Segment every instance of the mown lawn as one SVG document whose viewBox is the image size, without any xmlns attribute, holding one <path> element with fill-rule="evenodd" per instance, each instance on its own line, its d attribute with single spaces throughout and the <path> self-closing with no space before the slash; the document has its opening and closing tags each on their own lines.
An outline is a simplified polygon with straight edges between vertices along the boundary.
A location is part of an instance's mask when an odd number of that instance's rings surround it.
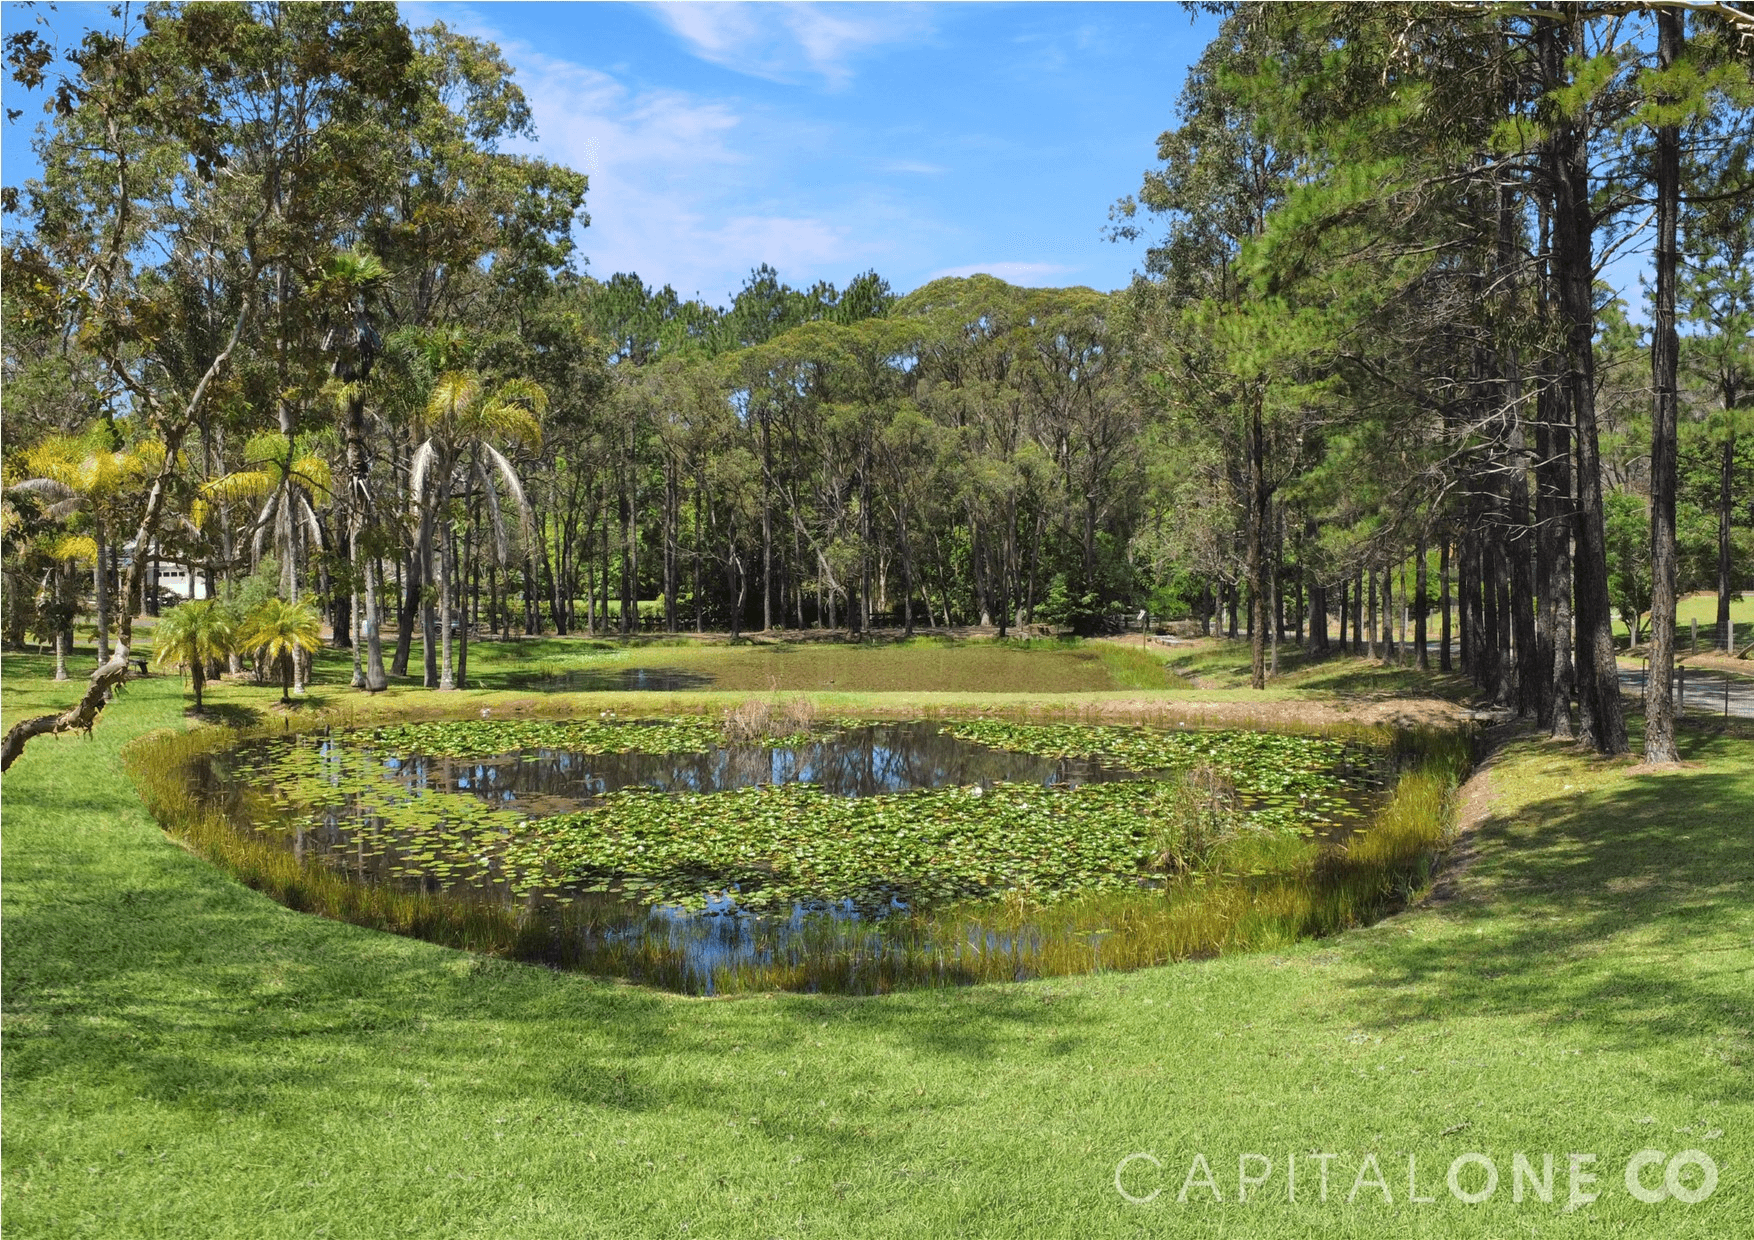
<svg viewBox="0 0 1754 1240">
<path fill-rule="evenodd" d="M 575 639 L 520 643 L 476 643 L 471 652 L 471 682 L 485 688 L 542 688 L 540 675 L 583 671 L 601 676 L 619 669 L 641 668 L 703 678 L 719 691 L 930 692 L 977 692 L 1001 686 L 1007 692 L 1058 693 L 1140 688 L 1167 689 L 1176 681 L 1151 652 L 1109 644 L 1037 639 L 1032 641 L 954 640 L 931 637 L 863 644 L 822 641 L 764 641 L 733 645 L 684 637 L 620 642 Z"/>
<path fill-rule="evenodd" d="M 1681 649 L 1685 652 L 1691 639 L 1691 622 L 1697 621 L 1700 631 L 1699 639 L 1701 649 L 1710 649 L 1714 638 L 1716 617 L 1717 595 L 1712 590 L 1683 595 L 1677 601 L 1677 634 Z M 1749 640 L 1749 630 L 1754 624 L 1754 592 L 1731 598 L 1730 618 L 1736 632 L 1738 646 Z M 1615 635 L 1624 641 L 1628 630 L 1617 612 L 1613 622 Z M 1644 638 L 1648 641 L 1648 618 L 1644 622 Z"/>
<path fill-rule="evenodd" d="M 1464 676 L 1420 670 L 1413 666 L 1385 665 L 1378 659 L 1337 653 L 1325 658 L 1307 658 L 1300 648 L 1288 642 L 1279 647 L 1279 675 L 1270 678 L 1265 693 L 1285 696 L 1342 694 L 1384 697 L 1418 694 L 1458 701 L 1470 696 L 1471 687 Z M 1212 637 L 1163 648 L 1162 657 L 1186 687 L 1210 690 L 1246 688 L 1251 682 L 1252 654 L 1249 640 Z"/>
<path fill-rule="evenodd" d="M 1490 776 L 1495 812 L 1468 839 L 1469 862 L 1447 897 L 1363 931 L 1285 951 L 1121 974 L 858 999 L 784 995 L 707 1002 L 479 958 L 296 914 L 236 884 L 170 842 L 141 809 L 119 766 L 123 743 L 183 719 L 179 684 L 163 677 L 132 686 L 90 739 L 36 741 L 4 781 L 5 1224 L 9 1235 L 200 1236 L 1738 1236 L 1754 1233 L 1754 733 L 1686 732 L 1687 772 L 1652 776 L 1527 739 L 1508 745 Z M 1621 1178 L 1628 1155 L 1644 1148 L 1707 1151 L 1720 1169 L 1716 1192 L 1697 1205 L 1635 1201 Z M 42 680 L 47 659 L 6 657 L 6 719 L 78 693 Z M 1442 1183 L 1452 1158 L 1470 1150 L 1492 1157 L 1502 1181 L 1486 1203 L 1463 1205 Z M 1512 1201 L 1512 1155 L 1555 1156 L 1554 1202 Z M 1567 1211 L 1567 1155 L 1595 1153 L 1598 1199 Z M 1224 1199 L 1174 1200 L 1196 1152 L 1209 1159 Z M 1239 1156 L 1270 1156 L 1272 1175 L 1245 1205 L 1235 1200 Z M 268 690 L 226 685 L 221 705 L 271 710 Z M 1131 1205 L 1115 1191 L 1116 1163 L 1137 1151 L 1163 1163 L 1131 1162 L 1122 1184 L 1151 1204 Z M 1349 1193 L 1373 1153 L 1388 1186 Z M 1297 1201 L 1286 1201 L 1285 1155 L 1299 1154 Z M 1314 1152 L 1335 1153 L 1322 1202 Z M 1423 1197 L 1407 1201 L 1408 1154 Z"/>
</svg>

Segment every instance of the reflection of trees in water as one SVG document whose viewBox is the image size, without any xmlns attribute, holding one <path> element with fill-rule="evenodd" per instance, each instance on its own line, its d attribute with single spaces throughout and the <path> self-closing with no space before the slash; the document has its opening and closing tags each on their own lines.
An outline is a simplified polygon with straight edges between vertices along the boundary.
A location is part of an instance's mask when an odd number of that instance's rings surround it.
<svg viewBox="0 0 1754 1240">
<path fill-rule="evenodd" d="M 647 691 L 668 692 L 704 689 L 714 684 L 714 676 L 679 668 L 661 667 L 619 667 L 615 668 L 583 668 L 551 673 L 521 673 L 507 677 L 507 683 L 515 687 L 573 692 L 584 691 Z"/>
<path fill-rule="evenodd" d="M 1086 783 L 1129 776 L 1087 760 L 1050 758 L 990 749 L 943 733 L 936 724 L 914 722 L 842 729 L 796 746 L 735 745 L 695 754 L 588 754 L 547 750 L 488 759 L 390 755 L 325 739 L 319 742 L 319 779 L 335 793 L 314 824 L 295 818 L 289 842 L 297 856 L 315 855 L 365 881 L 410 881 L 404 871 L 424 868 L 416 858 L 433 847 L 433 824 L 398 829 L 381 818 L 382 799 L 358 792 L 363 782 L 392 781 L 411 802 L 431 793 L 469 793 L 493 806 L 546 814 L 574 808 L 626 787 L 645 787 L 668 793 L 707 793 L 790 782 L 814 783 L 833 795 L 860 797 L 927 788 L 1001 783 Z M 488 861 L 486 875 L 477 874 L 467 885 L 502 887 L 506 877 L 496 859 Z M 223 759 L 209 769 L 209 786 L 226 780 Z M 429 873 L 421 884 L 433 890 L 442 884 Z"/>
<path fill-rule="evenodd" d="M 523 757 L 484 761 L 462 761 L 416 757 L 405 760 L 397 775 L 411 792 L 429 788 L 469 792 L 493 804 L 510 805 L 520 798 L 554 798 L 584 802 L 630 786 L 674 793 L 709 793 L 753 786 L 795 782 L 813 783 L 834 795 L 862 797 L 916 789 L 1003 782 L 1078 784 L 1123 776 L 1088 760 L 1051 758 L 994 750 L 942 733 L 936 725 L 914 723 L 851 728 L 792 747 L 736 745 L 696 754 L 585 754 L 543 750 Z"/>
</svg>

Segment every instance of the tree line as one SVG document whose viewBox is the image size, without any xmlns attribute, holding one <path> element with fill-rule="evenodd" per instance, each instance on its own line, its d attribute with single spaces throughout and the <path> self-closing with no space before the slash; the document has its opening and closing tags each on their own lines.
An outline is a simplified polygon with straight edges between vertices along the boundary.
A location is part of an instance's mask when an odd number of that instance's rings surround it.
<svg viewBox="0 0 1754 1240">
<path fill-rule="evenodd" d="M 1116 240 L 1145 240 L 1143 271 L 1122 291 L 1017 288 L 986 276 L 936 281 L 901 297 L 876 273 L 795 289 L 764 263 L 722 308 L 620 274 L 594 279 L 574 248 L 588 187 L 581 173 L 500 148 L 534 134 L 528 105 L 499 49 L 436 24 L 412 31 L 389 5 L 156 5 L 62 49 L 31 28 L 7 36 L 9 70 L 48 101 L 36 141 L 43 174 L 5 200 L 5 635 L 69 645 L 77 616 L 91 615 L 102 669 L 126 665 L 134 617 L 168 602 L 153 576 L 173 564 L 246 629 L 240 598 L 319 611 L 367 690 L 409 673 L 417 634 L 426 685 L 466 684 L 470 635 L 750 629 L 1058 625 L 1093 633 L 1136 608 L 1249 632 L 1260 686 L 1283 639 L 1394 651 L 1391 620 L 1412 616 L 1412 657 L 1450 662 L 1453 616 L 1463 669 L 1503 702 L 1568 732 L 1610 751 L 1624 747 L 1611 613 L 1648 614 L 1653 653 L 1672 639 L 1675 590 L 1715 586 L 1723 620 L 1750 556 L 1749 24 L 1731 6 L 1233 6 L 1191 76 L 1140 190 L 1111 212 Z M 1657 251 L 1647 339 L 1599 284 L 1605 259 L 1647 237 Z M 89 725 L 121 673 L 113 670 L 45 729 Z M 282 661 L 298 689 L 309 655 L 297 641 Z M 1655 674 L 1648 736 L 1664 734 Z"/>
</svg>

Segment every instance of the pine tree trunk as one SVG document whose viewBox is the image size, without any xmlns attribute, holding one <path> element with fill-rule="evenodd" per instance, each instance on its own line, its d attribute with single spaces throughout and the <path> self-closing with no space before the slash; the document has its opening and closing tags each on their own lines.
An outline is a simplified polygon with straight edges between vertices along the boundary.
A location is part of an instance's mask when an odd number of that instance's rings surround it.
<svg viewBox="0 0 1754 1240">
<path fill-rule="evenodd" d="M 1269 515 L 1270 493 L 1265 471 L 1265 438 L 1262 405 L 1264 394 L 1258 391 L 1253 394 L 1249 433 L 1250 503 L 1247 537 L 1247 567 L 1250 595 L 1251 688 L 1264 689 L 1266 680 L 1266 629 L 1269 600 L 1267 579 L 1268 569 L 1265 543 L 1265 530 Z"/>
<path fill-rule="evenodd" d="M 1440 594 L 1440 636 L 1439 669 L 1445 673 L 1453 671 L 1452 641 L 1451 540 L 1447 530 L 1441 535 L 1439 566 Z"/>
<path fill-rule="evenodd" d="M 1676 326 L 1677 238 L 1680 189 L 1680 139 L 1677 125 L 1657 126 L 1654 157 L 1656 192 L 1655 294 L 1651 352 L 1654 396 L 1651 430 L 1651 553 L 1652 584 L 1649 672 L 1646 679 L 1644 757 L 1647 764 L 1678 764 L 1673 696 L 1677 594 L 1676 510 L 1678 393 L 1678 336 Z M 1675 64 L 1682 52 L 1684 14 L 1677 8 L 1661 7 L 1656 10 L 1659 62 L 1665 69 Z"/>
<path fill-rule="evenodd" d="M 1416 544 L 1416 554 L 1413 639 L 1417 650 L 1416 662 L 1421 671 L 1430 671 L 1430 662 L 1428 648 L 1428 615 L 1427 546 L 1425 534 L 1421 531 Z"/>
<path fill-rule="evenodd" d="M 1382 577 L 1382 623 L 1383 627 L 1382 660 L 1384 664 L 1395 664 L 1398 660 L 1394 629 L 1393 569 L 1385 564 Z"/>
<path fill-rule="evenodd" d="M 1719 474 L 1716 643 L 1725 653 L 1733 653 L 1735 648 L 1731 614 L 1731 597 L 1733 592 L 1732 483 L 1736 438 L 1733 429 L 1727 433 L 1722 448 Z"/>
<path fill-rule="evenodd" d="M 1620 697 L 1608 580 L 1600 449 L 1595 406 L 1594 356 L 1593 241 L 1594 218 L 1589 185 L 1589 154 L 1585 135 L 1576 118 L 1561 116 L 1546 147 L 1554 187 L 1553 262 L 1561 320 L 1568 340 L 1565 377 L 1576 441 L 1577 503 L 1573 572 L 1581 738 L 1605 755 L 1626 752 L 1627 735 Z"/>
</svg>

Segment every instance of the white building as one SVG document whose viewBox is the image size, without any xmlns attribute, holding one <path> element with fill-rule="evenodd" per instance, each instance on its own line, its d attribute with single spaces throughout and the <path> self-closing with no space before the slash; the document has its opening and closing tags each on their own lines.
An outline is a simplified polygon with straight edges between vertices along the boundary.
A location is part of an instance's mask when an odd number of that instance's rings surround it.
<svg viewBox="0 0 1754 1240">
<path fill-rule="evenodd" d="M 205 575 L 185 564 L 166 560 L 157 560 L 157 584 L 160 590 L 186 600 L 191 599 L 202 600 L 208 597 Z M 133 544 L 131 540 L 116 552 L 116 568 L 125 569 L 132 561 Z M 145 581 L 149 587 L 154 560 L 148 559 L 145 568 Z"/>
<path fill-rule="evenodd" d="M 191 572 L 187 566 L 161 560 L 158 565 L 158 584 L 161 589 L 186 600 L 192 598 L 198 600 L 207 598 L 205 575 L 199 572 Z"/>
</svg>

